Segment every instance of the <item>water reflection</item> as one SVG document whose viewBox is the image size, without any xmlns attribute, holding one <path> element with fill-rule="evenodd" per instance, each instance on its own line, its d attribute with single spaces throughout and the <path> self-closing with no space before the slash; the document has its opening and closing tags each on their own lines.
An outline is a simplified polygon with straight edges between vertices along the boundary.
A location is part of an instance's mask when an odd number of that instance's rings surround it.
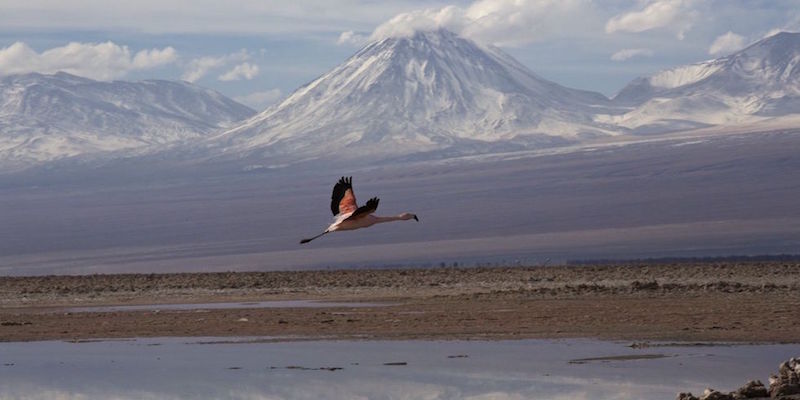
<svg viewBox="0 0 800 400">
<path fill-rule="evenodd" d="M 254 400 L 261 399 L 674 399 L 676 392 L 683 390 L 700 392 L 708 385 L 731 391 L 753 377 L 764 380 L 783 359 L 800 353 L 800 345 L 723 346 L 705 347 L 662 347 L 646 349 L 631 349 L 620 343 L 579 340 L 556 341 L 442 342 L 425 341 L 369 342 L 220 343 L 220 338 L 171 338 L 79 343 L 56 342 L 0 343 L 0 399 L 159 399 L 210 398 Z"/>
</svg>

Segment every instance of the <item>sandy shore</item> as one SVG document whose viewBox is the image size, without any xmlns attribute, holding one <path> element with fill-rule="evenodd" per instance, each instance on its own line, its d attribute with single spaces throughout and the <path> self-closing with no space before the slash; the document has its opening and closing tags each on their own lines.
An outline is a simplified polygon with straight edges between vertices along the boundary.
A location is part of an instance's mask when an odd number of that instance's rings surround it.
<svg viewBox="0 0 800 400">
<path fill-rule="evenodd" d="M 182 336 L 271 336 L 294 339 L 313 338 L 447 339 L 586 338 L 637 340 L 768 342 L 800 342 L 800 263 L 737 263 L 494 268 L 358 270 L 144 275 L 110 275 L 0 278 L 0 341 L 47 340 L 51 339 L 80 340 L 102 338 Z M 260 308 L 245 304 L 230 308 L 150 309 L 134 311 L 114 310 L 87 312 L 73 309 L 88 306 L 300 300 L 367 302 L 367 306 Z"/>
</svg>

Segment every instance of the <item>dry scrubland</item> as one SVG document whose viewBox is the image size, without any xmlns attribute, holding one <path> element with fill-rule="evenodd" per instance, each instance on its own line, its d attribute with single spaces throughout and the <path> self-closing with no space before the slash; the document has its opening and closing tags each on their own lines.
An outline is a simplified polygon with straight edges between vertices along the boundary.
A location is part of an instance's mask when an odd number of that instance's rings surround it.
<svg viewBox="0 0 800 400">
<path fill-rule="evenodd" d="M 800 336 L 800 264 L 781 262 L 634 265 L 360 270 L 180 274 L 5 277 L 0 279 L 0 340 L 84 339 L 147 336 L 276 336 L 285 339 L 326 338 L 378 338 L 483 339 L 593 337 L 609 339 L 644 340 L 798 342 Z M 67 309 L 72 306 L 262 301 L 293 299 L 332 300 L 383 303 L 379 306 L 322 308 L 240 308 L 208 310 L 75 312 Z"/>
</svg>

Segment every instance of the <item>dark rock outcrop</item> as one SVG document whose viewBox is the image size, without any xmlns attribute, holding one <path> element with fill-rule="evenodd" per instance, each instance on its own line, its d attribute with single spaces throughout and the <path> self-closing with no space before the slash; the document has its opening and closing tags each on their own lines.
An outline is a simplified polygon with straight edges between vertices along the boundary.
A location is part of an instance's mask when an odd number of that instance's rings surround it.
<svg viewBox="0 0 800 400">
<path fill-rule="evenodd" d="M 769 393 L 767 389 L 764 385 L 760 380 L 754 380 L 749 382 L 740 388 L 736 391 L 732 393 L 734 399 L 750 399 L 765 398 L 769 397 Z"/>
<path fill-rule="evenodd" d="M 734 392 L 724 393 L 711 389 L 706 389 L 703 395 L 699 398 L 689 393 L 680 392 L 675 400 L 733 400 L 752 399 L 767 400 L 771 399 L 776 400 L 800 400 L 800 359 L 796 358 L 792 358 L 780 364 L 778 374 L 770 376 L 768 389 L 761 381 L 755 380 L 749 382 Z"/>
<path fill-rule="evenodd" d="M 779 371 L 777 375 L 772 375 L 769 380 L 770 384 L 769 392 L 772 399 L 800 399 L 800 360 L 797 358 L 793 358 L 782 363 L 779 367 Z"/>
<path fill-rule="evenodd" d="M 700 400 L 734 400 L 734 397 L 730 394 L 723 393 L 713 389 L 709 388 L 705 390 L 705 391 L 702 397 L 700 397 Z"/>
</svg>

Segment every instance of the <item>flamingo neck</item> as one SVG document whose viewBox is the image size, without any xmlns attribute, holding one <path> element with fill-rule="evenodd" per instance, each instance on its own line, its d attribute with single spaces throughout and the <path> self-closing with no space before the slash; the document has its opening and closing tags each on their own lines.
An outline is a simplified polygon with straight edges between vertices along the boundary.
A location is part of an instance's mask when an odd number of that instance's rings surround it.
<svg viewBox="0 0 800 400">
<path fill-rule="evenodd" d="M 380 223 L 396 221 L 408 219 L 401 216 L 402 215 L 398 215 L 396 216 L 375 216 L 375 223 Z"/>
</svg>

